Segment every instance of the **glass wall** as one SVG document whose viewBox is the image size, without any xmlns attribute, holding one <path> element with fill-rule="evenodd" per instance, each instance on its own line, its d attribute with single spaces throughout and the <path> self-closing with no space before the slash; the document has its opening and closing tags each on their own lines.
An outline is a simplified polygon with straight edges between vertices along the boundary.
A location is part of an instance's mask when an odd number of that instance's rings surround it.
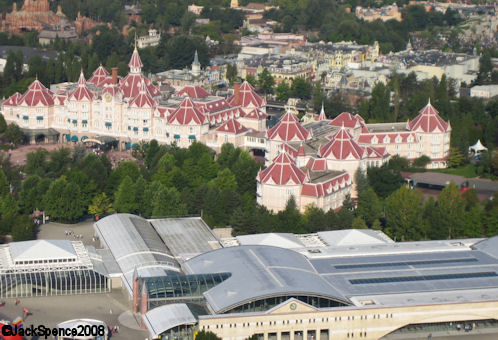
<svg viewBox="0 0 498 340">
<path fill-rule="evenodd" d="M 250 302 L 234 308 L 224 313 L 235 313 L 252 312 L 265 311 L 274 307 L 286 301 L 291 298 L 297 299 L 315 307 L 320 308 L 333 307 L 348 306 L 341 302 L 334 300 L 321 297 L 313 296 L 301 296 L 287 295 L 278 296 L 267 298 Z"/>
<path fill-rule="evenodd" d="M 40 296 L 63 295 L 70 295 L 90 293 L 104 293 L 110 291 L 110 279 L 107 277 L 92 270 L 67 270 L 69 271 L 49 272 L 9 273 L 0 274 L 0 297 L 7 298 Z"/>
<path fill-rule="evenodd" d="M 202 294 L 213 287 L 222 282 L 232 275 L 228 273 L 218 273 L 214 274 L 182 275 L 172 275 L 157 277 L 141 278 L 145 283 L 148 295 L 148 310 L 167 303 L 180 302 L 199 302 L 204 299 Z"/>
</svg>

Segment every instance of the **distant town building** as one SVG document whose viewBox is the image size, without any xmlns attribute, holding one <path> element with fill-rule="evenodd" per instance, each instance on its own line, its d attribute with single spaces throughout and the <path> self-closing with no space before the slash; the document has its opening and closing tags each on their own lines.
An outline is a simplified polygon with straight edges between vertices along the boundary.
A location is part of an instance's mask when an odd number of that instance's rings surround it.
<svg viewBox="0 0 498 340">
<path fill-rule="evenodd" d="M 49 45 L 57 39 L 64 41 L 73 41 L 77 40 L 78 36 L 74 27 L 69 29 L 55 30 L 43 30 L 39 33 L 38 37 L 40 45 L 44 46 L 45 45 Z"/>
<path fill-rule="evenodd" d="M 160 45 L 159 44 L 161 37 L 161 33 L 160 33 L 155 29 L 149 29 L 148 31 L 148 35 L 138 37 L 137 43 L 138 47 L 138 48 L 142 48 L 154 46 Z"/>
<path fill-rule="evenodd" d="M 367 21 L 371 21 L 380 20 L 384 21 L 393 20 L 402 21 L 402 16 L 396 3 L 391 4 L 393 5 L 376 8 L 364 8 L 358 5 L 355 10 L 355 14 L 357 18 Z"/>
<path fill-rule="evenodd" d="M 198 6 L 194 4 L 188 6 L 188 11 L 197 15 L 200 15 L 204 7 L 205 6 Z"/>
<path fill-rule="evenodd" d="M 473 86 L 470 90 L 470 95 L 471 97 L 475 97 L 487 99 L 490 99 L 495 97 L 498 96 L 498 85 L 476 85 L 478 86 Z"/>
</svg>

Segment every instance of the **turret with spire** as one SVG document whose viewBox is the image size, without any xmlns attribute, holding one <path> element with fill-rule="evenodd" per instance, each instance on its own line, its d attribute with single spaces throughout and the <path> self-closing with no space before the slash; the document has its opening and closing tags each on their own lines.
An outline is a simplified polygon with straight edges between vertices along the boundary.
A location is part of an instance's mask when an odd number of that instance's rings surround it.
<svg viewBox="0 0 498 340">
<path fill-rule="evenodd" d="M 192 64 L 192 68 L 191 70 L 193 75 L 195 76 L 199 76 L 201 71 L 201 66 L 198 57 L 198 53 L 196 49 L 194 56 L 194 59 Z"/>
<path fill-rule="evenodd" d="M 318 119 L 319 121 L 323 121 L 327 119 L 324 109 L 324 105 L 322 101 L 322 104 L 321 109 Z"/>
<path fill-rule="evenodd" d="M 140 74 L 141 73 L 141 69 L 143 65 L 139 56 L 137 46 L 137 39 L 135 35 L 135 43 L 134 50 L 129 63 L 128 65 L 130 69 L 130 73 L 136 74 Z"/>
</svg>

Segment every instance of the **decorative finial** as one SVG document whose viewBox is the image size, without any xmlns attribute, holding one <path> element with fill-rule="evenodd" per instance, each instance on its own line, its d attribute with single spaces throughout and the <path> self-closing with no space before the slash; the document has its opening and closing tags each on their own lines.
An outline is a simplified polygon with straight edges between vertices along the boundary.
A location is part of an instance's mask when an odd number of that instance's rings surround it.
<svg viewBox="0 0 498 340">
<path fill-rule="evenodd" d="M 135 29 L 135 38 L 134 47 L 134 51 L 137 51 L 137 34 Z"/>
<path fill-rule="evenodd" d="M 428 104 L 426 105 L 430 106 L 431 105 L 430 96 L 428 99 Z"/>
</svg>

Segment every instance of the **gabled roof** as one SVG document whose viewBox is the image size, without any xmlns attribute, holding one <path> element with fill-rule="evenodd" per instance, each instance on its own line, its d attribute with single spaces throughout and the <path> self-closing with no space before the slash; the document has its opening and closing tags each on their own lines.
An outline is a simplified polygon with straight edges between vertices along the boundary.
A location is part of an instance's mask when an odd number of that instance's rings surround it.
<svg viewBox="0 0 498 340">
<path fill-rule="evenodd" d="M 409 124 L 409 128 L 413 131 L 420 130 L 427 133 L 428 132 L 438 131 L 443 132 L 447 131 L 450 127 L 450 124 L 446 122 L 439 116 L 438 112 L 431 104 L 429 99 L 428 103 L 424 108 L 419 111 L 419 115 L 414 118 Z"/>
<path fill-rule="evenodd" d="M 286 112 L 279 121 L 274 127 L 267 131 L 266 135 L 268 139 L 286 141 L 304 141 L 312 138 L 312 134 L 311 130 L 306 129 L 299 123 L 298 119 L 295 115 L 290 112 Z"/>
<path fill-rule="evenodd" d="M 386 149 L 385 147 L 378 147 L 366 146 L 365 149 L 367 154 L 367 158 L 373 159 L 380 158 L 384 158 L 388 156 L 389 154 Z"/>
<path fill-rule="evenodd" d="M 192 100 L 188 97 L 182 101 L 180 105 L 171 115 L 168 119 L 168 123 L 188 124 L 192 123 L 199 124 L 203 124 L 205 121 L 205 117 L 197 108 Z"/>
<path fill-rule="evenodd" d="M 230 105 L 235 106 L 239 105 L 243 107 L 260 107 L 266 104 L 265 100 L 257 94 L 255 90 L 249 82 L 245 81 L 240 85 L 239 91 L 239 101 L 237 104 L 235 101 L 235 95 L 229 98 L 228 101 Z"/>
<path fill-rule="evenodd" d="M 184 87 L 174 95 L 179 97 L 183 96 L 187 96 L 192 98 L 196 98 L 196 99 L 208 97 L 210 94 L 200 86 L 188 85 Z"/>
<path fill-rule="evenodd" d="M 321 197 L 329 195 L 342 189 L 348 186 L 352 185 L 350 178 L 348 173 L 344 172 L 331 179 L 326 180 L 322 182 L 304 183 L 301 189 L 301 195 L 306 196 L 317 197 Z"/>
<path fill-rule="evenodd" d="M 139 68 L 143 67 L 143 63 L 142 63 L 137 49 L 136 46 L 131 57 L 130 61 L 128 65 L 131 68 Z"/>
<path fill-rule="evenodd" d="M 139 94 L 134 98 L 130 101 L 129 106 L 135 106 L 140 108 L 148 106 L 148 107 L 152 107 L 156 104 L 149 92 L 146 85 L 144 80 L 142 78 L 142 80 L 139 86 Z"/>
<path fill-rule="evenodd" d="M 249 130 L 247 128 L 237 121 L 235 119 L 231 118 L 216 129 L 216 131 L 226 133 L 237 134 L 242 133 Z"/>
<path fill-rule="evenodd" d="M 262 111 L 258 109 L 255 109 L 244 115 L 244 118 L 249 119 L 256 119 L 254 120 L 265 119 L 267 116 L 267 114 Z"/>
<path fill-rule="evenodd" d="M 261 182 L 279 185 L 294 184 L 301 184 L 305 182 L 308 178 L 308 174 L 299 169 L 287 153 L 284 152 L 277 156 L 271 165 L 267 169 L 259 171 L 258 178 Z"/>
<path fill-rule="evenodd" d="M 91 77 L 89 78 L 88 82 L 97 86 L 102 86 L 101 83 L 106 80 L 106 79 L 109 75 L 108 71 L 101 65 L 93 72 L 93 73 Z"/>
<path fill-rule="evenodd" d="M 319 155 L 324 158 L 330 158 L 339 160 L 354 159 L 360 159 L 364 158 L 365 154 L 365 149 L 357 144 L 353 137 L 349 131 L 343 127 L 333 135 L 328 143 L 323 146 L 319 148 Z"/>
<path fill-rule="evenodd" d="M 17 106 L 18 104 L 19 99 L 21 98 L 21 94 L 18 92 L 16 92 L 8 98 L 3 104 L 4 105 L 13 106 Z"/>
<path fill-rule="evenodd" d="M 94 98 L 94 94 L 87 88 L 86 83 L 83 72 L 81 70 L 80 76 L 78 82 L 78 87 L 70 94 L 69 98 L 72 99 L 79 101 L 82 100 L 86 100 L 90 101 Z"/>
<path fill-rule="evenodd" d="M 119 87 L 114 85 L 110 85 L 112 86 L 105 86 L 102 92 L 102 94 L 104 94 L 108 93 L 113 96 L 120 92 L 121 91 Z"/>
<path fill-rule="evenodd" d="M 141 74 L 134 73 L 130 73 L 125 77 L 120 79 L 119 87 L 125 98 L 132 98 L 136 97 L 139 93 L 140 89 L 140 84 L 143 79 L 150 94 L 153 98 L 161 94 L 157 87 L 153 84 L 151 80 L 147 78 L 143 78 Z"/>
<path fill-rule="evenodd" d="M 356 127 L 360 122 L 359 116 L 362 119 L 359 115 L 354 116 L 350 113 L 346 112 L 342 112 L 329 123 L 329 125 L 334 126 L 340 127 L 343 126 L 348 128 L 352 128 Z"/>
<path fill-rule="evenodd" d="M 37 105 L 50 106 L 54 104 L 53 97 L 52 99 L 53 93 L 49 90 L 37 79 L 28 87 L 28 90 L 19 98 L 18 103 L 20 105 L 25 104 L 28 106 L 35 106 Z"/>
<path fill-rule="evenodd" d="M 76 252 L 71 242 L 67 240 L 32 240 L 34 241 L 13 242 L 9 244 L 10 253 L 13 261 L 39 260 L 50 259 L 77 258 Z"/>
<path fill-rule="evenodd" d="M 322 158 L 315 158 L 311 157 L 306 165 L 306 167 L 312 171 L 324 171 L 328 169 L 326 159 Z"/>
</svg>

